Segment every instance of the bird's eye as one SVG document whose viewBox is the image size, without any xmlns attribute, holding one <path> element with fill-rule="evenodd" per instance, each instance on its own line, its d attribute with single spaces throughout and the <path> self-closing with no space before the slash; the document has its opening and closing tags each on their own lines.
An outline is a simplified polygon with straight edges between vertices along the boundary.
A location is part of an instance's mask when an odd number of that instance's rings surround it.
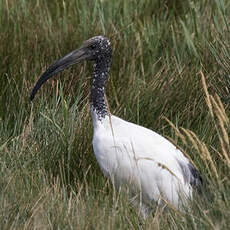
<svg viewBox="0 0 230 230">
<path fill-rule="evenodd" d="M 96 47 L 96 45 L 94 43 L 92 46 L 91 44 L 91 49 L 93 49 L 93 51 Z"/>
</svg>

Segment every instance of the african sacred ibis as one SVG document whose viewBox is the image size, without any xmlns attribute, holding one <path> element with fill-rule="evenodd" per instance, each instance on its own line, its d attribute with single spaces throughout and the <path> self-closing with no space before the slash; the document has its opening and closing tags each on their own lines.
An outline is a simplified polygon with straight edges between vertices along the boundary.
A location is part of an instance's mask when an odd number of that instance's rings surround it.
<svg viewBox="0 0 230 230">
<path fill-rule="evenodd" d="M 105 176 L 111 179 L 112 183 L 117 187 L 124 185 L 128 186 L 132 196 L 137 198 L 133 198 L 134 202 L 140 204 L 140 209 L 143 215 L 147 216 L 151 209 L 151 204 L 155 201 L 161 204 L 166 202 L 172 205 L 178 209 L 187 204 L 188 199 L 193 197 L 193 190 L 199 190 L 202 184 L 202 180 L 200 174 L 184 155 L 175 146 L 162 136 L 153 131 L 143 127 L 126 121 L 110 114 L 105 99 L 105 89 L 112 58 L 112 51 L 109 40 L 102 36 L 96 36 L 84 42 L 82 46 L 58 60 L 45 71 L 37 82 L 31 94 L 30 99 L 32 100 L 39 89 L 50 77 L 66 68 L 83 60 L 89 60 L 94 62 L 93 80 L 91 89 L 90 106 L 94 130 L 93 143 L 93 147 L 96 158 Z"/>
</svg>

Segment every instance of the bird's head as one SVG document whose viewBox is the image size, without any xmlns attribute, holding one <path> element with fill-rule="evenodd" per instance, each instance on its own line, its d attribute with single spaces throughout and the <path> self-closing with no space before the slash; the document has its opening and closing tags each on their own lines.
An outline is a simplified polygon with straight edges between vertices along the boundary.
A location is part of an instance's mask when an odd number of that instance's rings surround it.
<svg viewBox="0 0 230 230">
<path fill-rule="evenodd" d="M 82 46 L 78 49 L 71 52 L 55 62 L 44 72 L 37 82 L 31 93 L 30 98 L 32 100 L 37 92 L 40 88 L 49 78 L 65 69 L 84 60 L 89 60 L 98 63 L 104 62 L 108 64 L 108 66 L 110 65 L 112 54 L 112 50 L 110 44 L 110 42 L 106 37 L 102 36 L 95 36 L 84 42 Z"/>
<path fill-rule="evenodd" d="M 102 36 L 95 36 L 84 42 L 81 48 L 79 48 L 84 50 L 87 57 L 86 58 L 86 59 L 94 61 L 100 61 L 101 59 L 106 60 L 110 60 L 112 55 L 112 50 L 110 45 L 110 41 L 106 38 Z"/>
</svg>

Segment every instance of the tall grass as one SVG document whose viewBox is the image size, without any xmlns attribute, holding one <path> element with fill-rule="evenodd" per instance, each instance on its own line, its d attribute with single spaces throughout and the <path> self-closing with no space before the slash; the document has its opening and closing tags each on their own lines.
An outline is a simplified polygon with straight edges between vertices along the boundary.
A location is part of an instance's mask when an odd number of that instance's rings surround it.
<svg viewBox="0 0 230 230">
<path fill-rule="evenodd" d="M 0 229 L 159 229 L 228 229 L 230 224 L 230 165 L 229 122 L 230 58 L 229 37 L 230 4 L 227 0 L 203 1 L 165 1 L 91 0 L 50 1 L 0 0 L 0 7 L 0 143 Z M 90 64 L 77 65 L 52 79 L 40 90 L 33 104 L 29 100 L 29 94 L 36 80 L 49 64 L 58 58 L 80 46 L 83 41 L 98 34 L 102 34 L 110 38 L 114 50 L 113 61 L 107 89 L 107 97 L 111 112 L 116 115 L 154 130 L 173 141 L 191 160 L 202 174 L 205 182 L 204 198 L 195 198 L 190 213 L 180 213 L 170 209 L 163 213 L 157 208 L 144 223 L 138 216 L 136 211 L 131 207 L 127 194 L 115 192 L 110 184 L 103 176 L 94 157 L 91 143 L 92 129 L 88 99 L 92 68 Z"/>
</svg>

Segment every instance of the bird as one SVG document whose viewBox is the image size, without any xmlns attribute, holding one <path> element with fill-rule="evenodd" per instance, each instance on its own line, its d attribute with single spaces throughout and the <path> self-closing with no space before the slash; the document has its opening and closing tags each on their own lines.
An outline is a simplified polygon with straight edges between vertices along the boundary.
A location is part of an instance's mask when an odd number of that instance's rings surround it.
<svg viewBox="0 0 230 230">
<path fill-rule="evenodd" d="M 31 102 L 40 88 L 50 77 L 73 65 L 85 60 L 93 62 L 93 69 L 92 82 L 90 96 L 90 108 L 93 126 L 93 148 L 96 159 L 103 173 L 112 183 L 116 189 L 125 187 L 128 188 L 131 200 L 134 206 L 138 206 L 139 211 L 144 218 L 147 218 L 153 209 L 154 205 L 166 206 L 170 206 L 178 210 L 182 210 L 188 206 L 196 191 L 200 191 L 203 183 L 201 175 L 187 157 L 174 145 L 166 138 L 155 132 L 142 126 L 129 122 L 111 114 L 108 107 L 105 96 L 105 91 L 112 60 L 112 48 L 109 39 L 101 35 L 86 40 L 79 48 L 71 52 L 53 63 L 40 77 L 34 87 L 30 95 Z"/>
</svg>

